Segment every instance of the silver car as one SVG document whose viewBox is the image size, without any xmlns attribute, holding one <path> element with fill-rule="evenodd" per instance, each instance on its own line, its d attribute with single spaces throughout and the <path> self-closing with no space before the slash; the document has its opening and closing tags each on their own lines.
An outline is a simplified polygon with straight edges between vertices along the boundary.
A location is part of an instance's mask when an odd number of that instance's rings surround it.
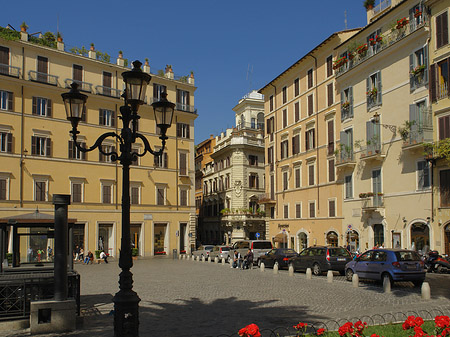
<svg viewBox="0 0 450 337">
<path fill-rule="evenodd" d="M 225 259 L 226 262 L 229 262 L 230 258 L 230 249 L 232 249 L 228 246 L 221 245 L 217 246 L 214 246 L 213 250 L 209 253 L 209 258 L 214 261 L 215 257 L 218 257 L 219 261 L 222 261 L 222 259 Z"/>
<path fill-rule="evenodd" d="M 246 255 L 249 249 L 251 249 L 253 253 L 253 263 L 256 264 L 259 257 L 269 251 L 273 248 L 271 242 L 267 240 L 239 240 L 234 243 L 231 249 L 232 249 L 231 255 L 235 250 L 240 253 L 243 258 Z"/>
<path fill-rule="evenodd" d="M 198 249 L 192 253 L 194 257 L 198 257 L 203 258 L 204 256 L 207 261 L 209 256 L 209 255 L 212 250 L 213 250 L 214 246 L 212 245 L 203 245 L 199 247 L 198 248 Z"/>
</svg>

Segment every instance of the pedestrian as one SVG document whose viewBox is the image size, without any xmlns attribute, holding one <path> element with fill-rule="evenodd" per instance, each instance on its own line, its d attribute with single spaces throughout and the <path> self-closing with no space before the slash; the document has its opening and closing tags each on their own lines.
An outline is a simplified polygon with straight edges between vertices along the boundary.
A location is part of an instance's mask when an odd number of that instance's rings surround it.
<svg viewBox="0 0 450 337">
<path fill-rule="evenodd" d="M 37 250 L 38 258 L 38 262 L 41 262 L 41 258 L 42 250 L 40 249 Z"/>
<path fill-rule="evenodd" d="M 235 250 L 234 253 L 233 262 L 232 267 L 235 268 L 239 268 L 240 266 L 240 264 L 241 254 Z"/>
<path fill-rule="evenodd" d="M 30 246 L 27 250 L 28 260 L 28 262 L 32 262 L 33 258 L 33 250 Z"/>
<path fill-rule="evenodd" d="M 250 269 L 253 265 L 253 253 L 251 249 L 248 249 L 248 251 L 246 255 L 244 257 L 244 262 L 243 269 Z"/>
<path fill-rule="evenodd" d="M 107 253 L 106 255 L 104 251 L 103 250 L 100 254 L 100 258 L 104 260 L 106 264 L 107 263 L 108 263 L 107 259 L 108 257 Z"/>
<path fill-rule="evenodd" d="M 78 261 L 79 255 L 80 250 L 78 245 L 76 245 L 74 252 L 75 256 L 74 257 L 75 262 L 77 259 Z"/>
<path fill-rule="evenodd" d="M 77 260 L 82 261 L 84 260 L 84 251 L 82 247 L 80 248 L 79 259 Z"/>
<path fill-rule="evenodd" d="M 91 251 L 88 251 L 88 252 L 83 262 L 85 264 L 89 264 L 90 258 L 91 253 L 92 255 Z"/>
<path fill-rule="evenodd" d="M 50 246 L 48 246 L 47 251 L 47 259 L 48 261 L 52 261 L 53 260 L 52 249 Z"/>
</svg>

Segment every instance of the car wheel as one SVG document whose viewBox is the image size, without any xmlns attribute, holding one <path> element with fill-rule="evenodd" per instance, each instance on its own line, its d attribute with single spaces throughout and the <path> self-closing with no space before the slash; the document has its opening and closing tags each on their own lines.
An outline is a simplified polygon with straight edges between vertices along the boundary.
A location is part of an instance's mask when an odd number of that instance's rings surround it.
<svg viewBox="0 0 450 337">
<path fill-rule="evenodd" d="M 315 276 L 318 276 L 322 274 L 322 272 L 321 268 L 318 263 L 316 263 L 313 265 L 313 269 L 312 271 Z"/>
<path fill-rule="evenodd" d="M 442 265 L 438 265 L 436 269 L 436 272 L 439 273 L 443 273 L 444 271 Z"/>
<path fill-rule="evenodd" d="M 231 258 L 229 255 L 226 260 L 227 263 L 231 263 Z"/>
<path fill-rule="evenodd" d="M 257 264 L 260 269 L 261 265 L 261 260 L 259 259 L 258 258 L 257 263 Z"/>
<path fill-rule="evenodd" d="M 347 269 L 345 273 L 346 277 L 346 280 L 351 282 L 353 278 L 354 273 L 352 269 L 348 268 L 350 269 Z"/>
<path fill-rule="evenodd" d="M 423 283 L 423 281 L 421 280 L 416 280 L 411 282 L 413 283 L 415 287 L 421 287 Z"/>
</svg>

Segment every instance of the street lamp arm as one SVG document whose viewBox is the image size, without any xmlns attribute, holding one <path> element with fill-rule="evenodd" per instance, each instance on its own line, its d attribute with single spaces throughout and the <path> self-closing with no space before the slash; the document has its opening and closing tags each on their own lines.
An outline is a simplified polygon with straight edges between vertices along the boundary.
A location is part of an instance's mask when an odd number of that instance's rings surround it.
<svg viewBox="0 0 450 337">
<path fill-rule="evenodd" d="M 115 151 L 107 152 L 103 151 L 102 146 L 101 146 L 104 140 L 109 137 L 113 137 L 119 140 L 119 141 L 122 145 L 123 141 L 122 138 L 114 132 L 108 132 L 101 135 L 91 147 L 87 148 L 82 147 L 78 141 L 77 143 L 77 134 L 80 132 L 75 129 L 71 131 L 74 143 L 76 147 L 80 152 L 84 152 L 84 153 L 92 151 L 97 148 L 99 149 L 99 152 L 106 156 L 110 156 L 113 161 L 117 160 L 118 156 L 117 152 Z"/>
<path fill-rule="evenodd" d="M 150 145 L 146 137 L 139 133 L 136 133 L 136 138 L 138 138 L 142 140 L 144 144 L 144 152 L 142 153 L 135 153 L 136 155 L 140 157 L 144 156 L 147 152 L 149 152 L 155 156 L 161 156 L 165 148 L 165 144 L 166 142 L 167 136 L 160 136 L 161 141 L 162 145 L 161 149 L 157 151 L 153 150 Z"/>
</svg>

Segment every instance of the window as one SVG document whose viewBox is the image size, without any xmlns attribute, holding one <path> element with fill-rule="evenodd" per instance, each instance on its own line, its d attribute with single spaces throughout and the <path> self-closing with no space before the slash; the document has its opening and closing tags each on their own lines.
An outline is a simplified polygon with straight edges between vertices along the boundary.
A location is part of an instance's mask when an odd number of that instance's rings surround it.
<svg viewBox="0 0 450 337">
<path fill-rule="evenodd" d="M 348 129 L 340 132 L 340 144 L 339 157 L 339 161 L 344 162 L 348 161 L 353 160 L 353 131 L 352 129 Z"/>
<path fill-rule="evenodd" d="M 8 179 L 4 178 L 0 178 L 0 200 L 8 200 L 8 193 L 7 189 L 8 183 Z"/>
<path fill-rule="evenodd" d="M 258 174 L 254 173 L 251 173 L 249 176 L 249 188 L 259 188 L 259 183 Z"/>
<path fill-rule="evenodd" d="M 106 95 L 110 95 L 111 93 L 111 91 L 107 89 L 111 89 L 112 87 L 112 74 L 109 72 L 103 71 L 103 79 L 104 93 Z"/>
<path fill-rule="evenodd" d="M 377 39 L 381 36 L 381 29 L 378 29 L 378 30 L 371 33 L 367 38 L 366 42 L 368 47 L 368 51 L 369 55 L 372 55 L 377 53 L 381 48 L 381 43 L 377 43 Z"/>
<path fill-rule="evenodd" d="M 140 204 L 140 187 L 138 186 L 132 186 L 130 189 L 130 202 L 132 205 L 136 205 Z"/>
<path fill-rule="evenodd" d="M 352 179 L 352 175 L 348 175 L 344 177 L 345 191 L 345 199 L 349 199 L 353 198 L 353 188 Z"/>
<path fill-rule="evenodd" d="M 13 93 L 8 91 L 0 90 L 0 110 L 12 111 L 13 109 Z"/>
<path fill-rule="evenodd" d="M 185 91 L 183 90 L 177 89 L 177 98 L 176 96 L 177 102 L 177 109 L 184 111 L 189 111 L 190 109 L 190 95 L 189 91 Z"/>
<path fill-rule="evenodd" d="M 111 204 L 113 199 L 112 196 L 112 184 L 110 183 L 102 183 L 102 203 L 107 204 Z"/>
<path fill-rule="evenodd" d="M 0 47 L 0 65 L 9 65 L 9 48 L 1 46 Z M 0 73 L 2 74 L 9 75 L 9 67 L 0 66 Z"/>
<path fill-rule="evenodd" d="M 33 97 L 32 100 L 32 114 L 34 115 L 50 117 L 52 116 L 52 101 L 49 99 L 38 97 Z"/>
<path fill-rule="evenodd" d="M 153 84 L 153 99 L 154 101 L 158 101 L 161 99 L 161 95 L 163 92 L 167 92 L 166 90 L 166 86 L 160 84 L 154 83 Z"/>
<path fill-rule="evenodd" d="M 422 86 L 428 83 L 428 50 L 426 46 L 410 54 L 409 66 L 410 76 L 410 89 L 413 90 Z"/>
<path fill-rule="evenodd" d="M 327 57 L 326 62 L 327 73 L 327 77 L 329 77 L 333 75 L 333 66 L 332 55 L 329 55 L 331 56 Z"/>
<path fill-rule="evenodd" d="M 301 218 L 301 203 L 299 203 L 295 205 L 295 217 L 297 218 Z"/>
<path fill-rule="evenodd" d="M 272 94 L 269 98 L 269 107 L 270 111 L 273 111 L 274 107 L 274 97 Z"/>
<path fill-rule="evenodd" d="M 315 201 L 310 201 L 309 204 L 309 217 L 311 218 L 315 218 L 316 214 L 315 209 Z"/>
<path fill-rule="evenodd" d="M 298 130 L 297 132 L 292 138 L 292 154 L 295 155 L 300 153 L 300 133 Z"/>
<path fill-rule="evenodd" d="M 286 86 L 282 88 L 282 102 L 284 105 L 287 101 L 287 88 Z"/>
<path fill-rule="evenodd" d="M 131 165 L 135 166 L 139 166 L 139 156 L 136 155 L 132 161 Z M 139 147 L 132 146 L 132 152 L 138 154 L 140 153 L 140 151 Z"/>
<path fill-rule="evenodd" d="M 270 117 L 272 118 L 267 119 L 267 129 L 266 133 L 269 137 L 269 141 L 271 141 L 271 143 L 274 139 L 273 133 L 274 131 L 274 117 Z"/>
<path fill-rule="evenodd" d="M 32 136 L 32 155 L 40 156 L 51 157 L 51 139 L 47 137 L 37 136 Z"/>
<path fill-rule="evenodd" d="M 294 95 L 295 97 L 299 95 L 300 91 L 299 88 L 300 90 L 299 85 L 299 78 L 296 78 L 294 81 Z"/>
<path fill-rule="evenodd" d="M 186 206 L 189 204 L 187 203 L 188 197 L 188 190 L 184 189 L 180 189 L 180 206 Z"/>
<path fill-rule="evenodd" d="M 48 58 L 40 56 L 37 56 L 37 76 L 36 80 L 39 82 L 48 83 L 48 75 L 47 77 L 48 71 Z"/>
<path fill-rule="evenodd" d="M 288 124 L 287 108 L 286 110 L 285 108 L 282 112 L 282 120 L 283 128 L 286 128 Z"/>
<path fill-rule="evenodd" d="M 443 207 L 449 207 L 450 205 L 450 169 L 446 169 L 448 170 L 441 170 L 439 173 L 439 179 L 440 199 L 440 206 Z"/>
<path fill-rule="evenodd" d="M 274 155 L 273 146 L 269 146 L 267 150 L 267 163 L 268 161 L 270 171 L 273 171 L 274 161 Z"/>
<path fill-rule="evenodd" d="M 74 82 L 82 82 L 83 80 L 83 67 L 80 65 L 73 64 L 73 76 L 72 78 Z M 80 85 L 80 89 L 82 89 L 82 87 L 81 83 L 77 83 Z"/>
<path fill-rule="evenodd" d="M 288 175 L 288 171 L 284 171 L 283 174 L 283 190 L 288 190 L 289 188 Z"/>
<path fill-rule="evenodd" d="M 417 164 L 418 185 L 418 190 L 425 189 L 426 189 L 430 187 L 430 171 L 428 163 L 425 161 L 418 161 Z"/>
<path fill-rule="evenodd" d="M 8 132 L 0 132 L 0 152 L 8 153 L 12 153 L 12 133 Z"/>
<path fill-rule="evenodd" d="M 281 142 L 281 151 L 280 156 L 281 154 L 281 159 L 287 158 L 288 156 L 288 140 L 285 140 Z"/>
<path fill-rule="evenodd" d="M 71 194 L 72 202 L 75 203 L 81 203 L 83 199 L 82 191 L 83 189 L 83 184 L 80 182 L 72 182 L 71 185 Z"/>
<path fill-rule="evenodd" d="M 154 165 L 155 167 L 164 168 L 168 168 L 168 156 L 167 152 L 163 152 L 162 154 L 158 156 L 154 156 Z"/>
<path fill-rule="evenodd" d="M 375 123 L 372 121 L 367 121 L 366 124 L 366 135 L 367 149 L 368 153 L 372 152 L 373 153 L 379 153 L 381 149 L 380 134 L 380 123 Z"/>
<path fill-rule="evenodd" d="M 448 44 L 448 15 L 446 10 L 445 12 L 436 17 L 436 48 L 440 48 Z"/>
<path fill-rule="evenodd" d="M 99 151 L 99 160 L 100 162 L 104 162 L 111 163 L 112 161 L 111 155 L 105 155 Z M 102 151 L 108 154 L 116 151 L 115 146 L 111 145 L 102 145 Z"/>
<path fill-rule="evenodd" d="M 333 83 L 331 83 L 327 85 L 327 95 L 328 101 L 327 99 L 328 106 L 331 106 L 334 102 L 334 90 Z"/>
<path fill-rule="evenodd" d="M 439 140 L 443 140 L 446 138 L 450 138 L 450 115 L 448 115 L 446 116 L 441 117 L 438 119 L 439 131 Z"/>
<path fill-rule="evenodd" d="M 284 213 L 283 211 L 284 215 L 284 219 L 288 219 L 289 217 L 289 205 L 284 205 Z"/>
<path fill-rule="evenodd" d="M 379 71 L 369 76 L 366 80 L 366 84 L 367 92 L 366 90 L 367 100 L 367 105 L 368 109 L 382 104 L 382 95 L 381 88 L 382 90 L 381 81 L 381 72 Z"/>
<path fill-rule="evenodd" d="M 46 180 L 35 180 L 34 183 L 34 196 L 35 201 L 48 201 L 48 197 L 47 196 L 48 192 L 47 187 L 48 181 Z"/>
<path fill-rule="evenodd" d="M 309 186 L 313 186 L 315 183 L 315 166 L 314 164 L 310 164 L 309 166 L 308 164 L 308 184 Z"/>
<path fill-rule="evenodd" d="M 307 97 L 308 109 L 308 116 L 311 116 L 314 112 L 314 107 L 313 94 L 312 94 Z"/>
<path fill-rule="evenodd" d="M 156 192 L 157 196 L 156 197 L 157 201 L 157 205 L 165 205 L 165 201 L 166 197 L 165 192 L 166 194 L 166 190 L 165 186 L 156 186 Z"/>
<path fill-rule="evenodd" d="M 295 188 L 300 188 L 301 186 L 301 167 L 299 166 L 294 168 L 295 182 Z"/>
<path fill-rule="evenodd" d="M 333 145 L 335 144 L 334 139 L 334 120 L 329 120 L 327 123 L 327 129 L 328 147 L 328 155 L 333 155 L 334 153 L 335 146 Z"/>
<path fill-rule="evenodd" d="M 188 171 L 187 166 L 188 168 L 187 161 L 187 154 L 183 152 L 180 152 L 179 161 L 180 159 L 179 168 L 179 174 L 183 176 L 187 176 L 188 175 Z"/>
<path fill-rule="evenodd" d="M 305 136 L 305 141 L 306 151 L 310 150 L 315 148 L 315 129 L 313 128 L 311 129 L 306 131 Z"/>
<path fill-rule="evenodd" d="M 109 126 L 110 127 L 114 127 L 115 125 L 115 113 L 113 110 L 101 109 L 99 111 L 99 125 Z"/>
<path fill-rule="evenodd" d="M 69 140 L 68 143 L 68 158 L 71 159 L 85 160 L 86 158 L 86 154 L 85 152 L 81 152 L 75 145 L 75 143 L 73 140 Z M 79 142 L 78 143 L 82 148 L 86 148 L 86 143 L 77 141 Z"/>
<path fill-rule="evenodd" d="M 258 166 L 258 156 L 253 155 L 249 155 L 248 159 L 250 167 L 251 166 Z"/>
<path fill-rule="evenodd" d="M 328 207 L 329 213 L 329 217 L 336 217 L 336 200 L 334 199 L 330 200 L 328 200 Z"/>
<path fill-rule="evenodd" d="M 351 87 L 344 89 L 341 93 L 341 120 L 345 120 L 345 119 L 353 117 L 353 92 L 352 87 Z"/>
<path fill-rule="evenodd" d="M 189 124 L 181 123 L 177 123 L 177 137 L 184 138 L 190 138 L 190 131 Z"/>
<path fill-rule="evenodd" d="M 307 79 L 308 89 L 312 88 L 313 86 L 313 69 L 309 69 L 311 70 L 308 70 L 307 75 Z"/>
<path fill-rule="evenodd" d="M 300 104 L 298 101 L 294 103 L 294 116 L 295 122 L 298 122 L 300 119 Z"/>
<path fill-rule="evenodd" d="M 335 161 L 334 159 L 330 159 L 329 161 L 328 159 L 328 178 L 329 182 L 331 182 L 335 181 Z"/>
</svg>

